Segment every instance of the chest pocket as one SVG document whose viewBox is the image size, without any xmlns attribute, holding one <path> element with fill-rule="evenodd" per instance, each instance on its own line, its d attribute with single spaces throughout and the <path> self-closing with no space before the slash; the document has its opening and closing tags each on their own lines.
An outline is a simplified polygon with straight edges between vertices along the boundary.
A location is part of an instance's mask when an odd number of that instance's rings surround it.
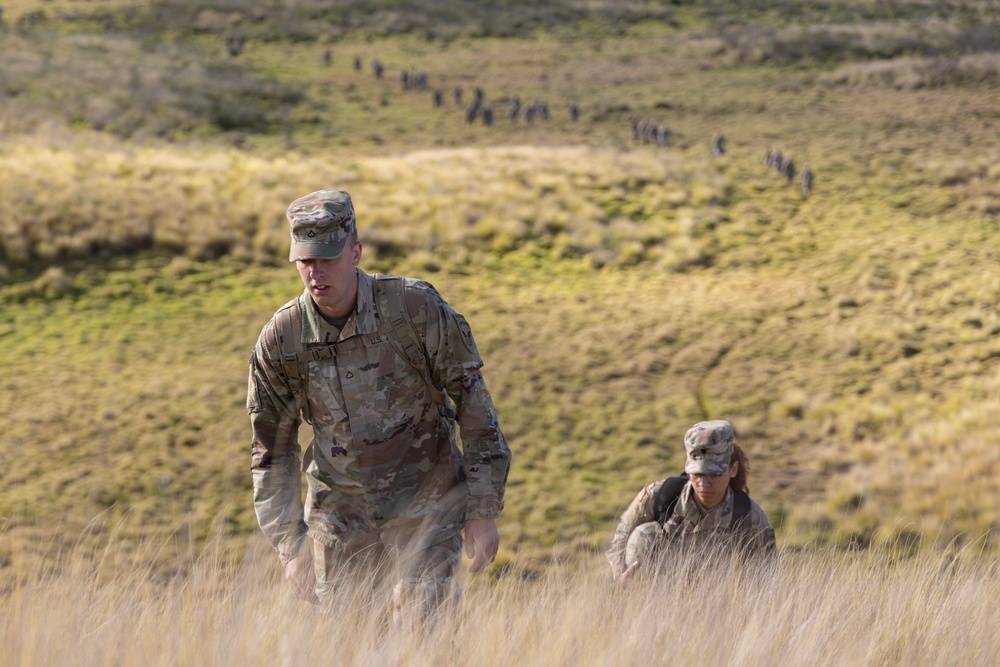
<svg viewBox="0 0 1000 667">
<path fill-rule="evenodd" d="M 348 414 L 347 407 L 342 399 L 343 395 L 335 361 L 329 360 L 309 362 L 309 381 L 308 396 L 314 427 L 330 427 L 348 421 Z"/>
</svg>

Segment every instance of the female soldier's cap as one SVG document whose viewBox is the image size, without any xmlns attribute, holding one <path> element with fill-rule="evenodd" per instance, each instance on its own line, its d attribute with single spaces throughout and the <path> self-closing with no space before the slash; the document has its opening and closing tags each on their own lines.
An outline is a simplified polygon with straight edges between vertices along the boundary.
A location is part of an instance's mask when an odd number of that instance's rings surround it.
<svg viewBox="0 0 1000 667">
<path fill-rule="evenodd" d="M 733 453 L 733 447 L 735 436 L 733 428 L 729 422 L 724 420 L 700 421 L 687 431 L 684 440 L 687 458 L 685 465 L 685 473 L 692 474 L 721 475 L 729 469 Z"/>
<path fill-rule="evenodd" d="M 354 209 L 350 195 L 344 191 L 321 190 L 301 197 L 292 202 L 286 212 L 291 234 L 290 261 L 318 258 L 323 259 L 335 259 L 341 255 L 350 237 L 356 234 L 356 221 Z"/>
</svg>

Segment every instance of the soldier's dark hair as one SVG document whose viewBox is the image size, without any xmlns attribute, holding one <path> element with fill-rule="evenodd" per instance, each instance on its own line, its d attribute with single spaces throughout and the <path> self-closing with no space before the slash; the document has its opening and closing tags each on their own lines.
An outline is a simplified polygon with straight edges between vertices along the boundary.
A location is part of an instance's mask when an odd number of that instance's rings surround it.
<svg viewBox="0 0 1000 667">
<path fill-rule="evenodd" d="M 734 462 L 739 462 L 737 473 L 734 477 L 730 479 L 730 487 L 734 490 L 739 490 L 745 493 L 749 493 L 747 482 L 750 471 L 748 457 L 746 453 L 738 443 L 734 442 L 732 455 L 730 465 Z"/>
</svg>

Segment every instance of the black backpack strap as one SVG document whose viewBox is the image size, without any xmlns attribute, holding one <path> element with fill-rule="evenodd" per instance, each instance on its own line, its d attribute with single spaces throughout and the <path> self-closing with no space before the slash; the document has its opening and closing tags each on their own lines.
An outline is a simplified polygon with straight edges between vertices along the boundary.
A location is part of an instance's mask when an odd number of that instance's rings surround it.
<svg viewBox="0 0 1000 667">
<path fill-rule="evenodd" d="M 689 476 L 685 472 L 679 476 L 666 479 L 657 492 L 654 503 L 654 518 L 662 527 L 671 515 L 685 485 L 689 480 Z M 737 530 L 743 526 L 745 520 L 749 515 L 751 507 L 750 496 L 741 490 L 733 489 L 734 505 L 732 523 Z"/>
<path fill-rule="evenodd" d="M 741 553 L 746 554 L 754 536 L 749 528 L 750 524 L 748 520 L 751 508 L 751 501 L 749 495 L 741 490 L 734 489 L 734 504 L 732 520 L 732 534 Z"/>
<path fill-rule="evenodd" d="M 741 523 L 749 515 L 751 506 L 750 497 L 744 491 L 734 489 L 734 508 L 732 521 L 734 525 Z"/>
<path fill-rule="evenodd" d="M 654 518 L 662 527 L 672 514 L 678 500 L 681 492 L 689 479 L 687 473 L 682 473 L 680 476 L 668 478 L 663 483 L 657 493 L 654 500 Z"/>
</svg>

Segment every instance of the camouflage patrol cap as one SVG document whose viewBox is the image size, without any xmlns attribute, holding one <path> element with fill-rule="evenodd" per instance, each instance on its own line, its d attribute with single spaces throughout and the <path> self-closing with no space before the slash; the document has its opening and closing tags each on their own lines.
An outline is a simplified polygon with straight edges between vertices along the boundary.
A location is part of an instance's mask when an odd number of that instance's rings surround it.
<svg viewBox="0 0 1000 667">
<path fill-rule="evenodd" d="M 356 221 L 354 209 L 350 195 L 346 191 L 322 190 L 301 197 L 292 202 L 285 213 L 290 225 L 291 245 L 289 261 L 317 258 L 322 259 L 334 259 L 340 256 L 346 246 L 347 239 L 356 233 Z"/>
<path fill-rule="evenodd" d="M 729 422 L 724 420 L 700 421 L 687 431 L 684 440 L 687 458 L 685 465 L 685 472 L 689 474 L 721 475 L 729 469 L 733 453 L 733 447 L 735 436 L 733 428 Z"/>
</svg>

